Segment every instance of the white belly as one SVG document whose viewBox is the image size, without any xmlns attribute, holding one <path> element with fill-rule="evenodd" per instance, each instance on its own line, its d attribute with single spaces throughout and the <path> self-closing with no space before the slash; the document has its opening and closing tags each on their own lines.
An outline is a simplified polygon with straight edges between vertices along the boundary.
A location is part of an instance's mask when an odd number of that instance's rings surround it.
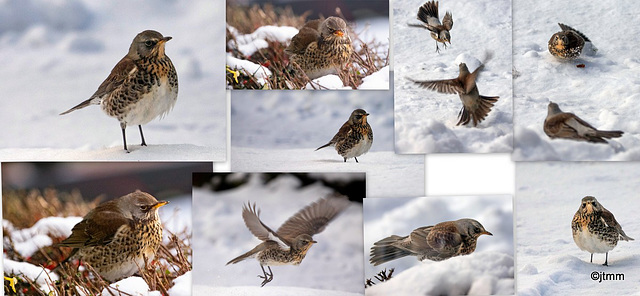
<svg viewBox="0 0 640 296">
<path fill-rule="evenodd" d="M 604 253 L 608 252 L 614 248 L 616 244 L 610 244 L 587 231 L 581 231 L 576 233 L 575 233 L 573 237 L 576 244 L 581 250 L 586 251 L 590 253 Z"/>
<path fill-rule="evenodd" d="M 350 158 L 357 157 L 366 153 L 367 153 L 372 145 L 372 142 L 366 135 L 363 140 L 356 145 L 351 149 L 349 150 L 343 155 L 342 156 L 346 158 Z"/>
<path fill-rule="evenodd" d="M 173 108 L 177 100 L 177 88 L 170 89 L 167 82 L 164 78 L 159 87 L 155 87 L 152 92 L 145 94 L 139 101 L 135 103 L 124 117 L 124 121 L 128 125 L 143 125 L 149 122 L 159 116 L 162 118 Z"/>
</svg>

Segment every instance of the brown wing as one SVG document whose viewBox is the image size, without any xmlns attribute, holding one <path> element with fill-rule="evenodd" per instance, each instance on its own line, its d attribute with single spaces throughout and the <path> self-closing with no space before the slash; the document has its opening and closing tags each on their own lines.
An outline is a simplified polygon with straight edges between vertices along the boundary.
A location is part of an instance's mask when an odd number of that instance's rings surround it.
<svg viewBox="0 0 640 296">
<path fill-rule="evenodd" d="M 99 87 L 97 91 L 92 95 L 92 98 L 101 97 L 106 94 L 110 92 L 120 86 L 126 79 L 137 67 L 131 58 L 125 56 L 120 60 L 112 70 L 109 76 L 103 82 Z"/>
<path fill-rule="evenodd" d="M 571 113 L 560 113 L 549 116 L 545 119 L 544 126 L 545 133 L 551 136 L 567 135 L 572 134 L 577 134 L 576 130 L 566 124 L 565 121 L 576 116 Z"/>
<path fill-rule="evenodd" d="M 285 50 L 289 55 L 298 54 L 303 54 L 310 43 L 318 40 L 319 36 L 319 32 L 315 29 L 306 26 L 301 28 L 297 34 L 293 36 L 290 43 Z"/>
<path fill-rule="evenodd" d="M 290 240 L 288 241 L 279 236 L 259 219 L 259 211 L 256 210 L 256 204 L 254 203 L 252 207 L 249 203 L 245 206 L 243 206 L 242 216 L 246 226 L 254 236 L 258 238 L 263 241 L 271 240 L 276 242 L 282 247 L 286 249 L 291 246 Z"/>
<path fill-rule="evenodd" d="M 446 12 L 446 13 L 443 19 L 442 23 L 445 28 L 445 29 L 450 30 L 452 29 L 453 23 L 452 16 L 450 12 Z"/>
<path fill-rule="evenodd" d="M 106 202 L 97 207 L 93 210 L 80 222 L 73 227 L 71 235 L 65 240 L 58 244 L 60 246 L 78 248 L 85 246 L 95 246 L 108 244 L 113 239 L 119 228 L 125 225 L 133 226 L 133 221 L 124 217 L 120 212 L 108 210 L 108 208 L 115 205 L 110 202 Z"/>
<path fill-rule="evenodd" d="M 410 244 L 406 245 L 401 246 L 417 253 L 423 253 L 427 249 L 431 249 L 427 242 L 427 238 L 433 226 L 428 226 L 424 227 L 421 227 L 413 230 L 410 235 Z"/>
<path fill-rule="evenodd" d="M 454 94 L 458 94 L 466 92 L 462 83 L 458 78 L 443 80 L 437 80 L 419 81 L 408 78 L 413 82 L 418 84 L 422 87 L 427 89 L 436 91 L 441 93 Z"/>
<path fill-rule="evenodd" d="M 332 220 L 343 210 L 351 204 L 345 196 L 333 197 L 329 197 L 326 197 L 307 206 L 288 219 L 277 231 L 277 234 L 285 239 L 292 240 L 299 235 L 303 234 L 307 234 L 312 236 L 323 231 L 328 223 Z"/>
<path fill-rule="evenodd" d="M 456 254 L 459 248 L 462 243 L 462 238 L 454 224 L 450 222 L 444 222 L 436 225 L 432 228 L 427 237 L 427 242 L 430 247 L 437 251 L 440 257 L 447 258 L 452 256 Z"/>
</svg>

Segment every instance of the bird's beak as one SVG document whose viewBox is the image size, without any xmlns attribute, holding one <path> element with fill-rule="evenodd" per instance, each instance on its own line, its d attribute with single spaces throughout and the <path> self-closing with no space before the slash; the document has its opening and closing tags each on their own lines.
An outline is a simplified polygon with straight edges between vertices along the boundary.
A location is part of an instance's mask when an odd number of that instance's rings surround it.
<svg viewBox="0 0 640 296">
<path fill-rule="evenodd" d="M 152 209 L 156 209 L 161 207 L 169 203 L 168 201 L 161 201 L 152 206 Z"/>
<path fill-rule="evenodd" d="M 312 240 L 312 241 L 310 242 L 314 244 L 318 242 L 314 240 Z"/>
<path fill-rule="evenodd" d="M 483 234 L 493 236 L 493 234 L 485 230 L 486 231 L 481 232 L 481 234 Z"/>
<path fill-rule="evenodd" d="M 344 34 L 345 33 L 341 30 L 337 30 L 332 34 L 342 37 Z"/>
<path fill-rule="evenodd" d="M 172 37 L 170 36 L 166 36 L 159 41 L 162 43 L 164 43 L 172 39 Z"/>
</svg>

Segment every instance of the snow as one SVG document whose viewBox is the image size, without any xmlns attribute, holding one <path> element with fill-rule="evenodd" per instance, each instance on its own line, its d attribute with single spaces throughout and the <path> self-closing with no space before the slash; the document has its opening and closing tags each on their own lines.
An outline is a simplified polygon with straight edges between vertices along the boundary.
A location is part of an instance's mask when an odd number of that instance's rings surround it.
<svg viewBox="0 0 640 296">
<path fill-rule="evenodd" d="M 7 274 L 21 274 L 25 277 L 29 278 L 34 281 L 41 286 L 46 288 L 47 285 L 58 280 L 59 278 L 57 274 L 51 272 L 47 269 L 25 262 L 20 262 L 8 259 L 9 258 L 3 258 L 2 265 L 3 263 L 3 271 Z"/>
<path fill-rule="evenodd" d="M 200 285 L 194 285 L 194 295 L 215 295 L 238 296 L 263 296 L 267 295 L 286 296 L 297 296 L 301 295 L 310 296 L 351 296 L 362 295 L 362 294 L 339 291 L 334 291 L 294 287 L 272 287 L 268 286 L 262 287 L 251 287 L 247 286 L 243 287 L 212 287 Z"/>
<path fill-rule="evenodd" d="M 272 75 L 270 70 L 260 65 L 247 60 L 243 60 L 235 58 L 228 54 L 227 57 L 227 64 L 229 68 L 233 69 L 237 69 L 237 71 L 243 70 L 253 75 L 257 78 L 257 82 L 263 84 L 265 83 L 267 78 Z"/>
<path fill-rule="evenodd" d="M 589 195 L 596 197 L 603 206 L 614 214 L 616 219 L 626 233 L 637 240 L 640 227 L 637 217 L 638 202 L 636 197 L 640 187 L 637 181 L 640 177 L 640 171 L 636 163 L 609 163 L 603 162 L 559 163 L 542 162 L 538 163 L 517 163 L 516 168 L 516 206 L 517 210 L 516 229 L 518 235 L 517 248 L 518 295 L 604 295 L 608 294 L 623 295 L 637 295 L 638 279 L 637 267 L 640 262 L 637 252 L 637 241 L 621 241 L 608 255 L 609 267 L 603 266 L 605 254 L 593 254 L 593 264 L 589 262 L 590 254 L 579 249 L 572 239 L 571 221 L 580 204 L 583 197 Z M 619 273 L 626 275 L 624 281 L 599 281 L 590 279 L 592 272 Z"/>
<path fill-rule="evenodd" d="M 224 46 L 219 42 L 224 35 L 224 8 L 213 1 L 165 1 L 158 3 L 119 0 L 104 2 L 85 0 L 55 0 L 0 1 L 0 48 L 2 48 L 0 78 L 4 83 L 0 87 L 3 98 L 0 102 L 0 158 L 4 160 L 162 160 L 226 160 L 226 108 L 223 65 Z M 144 126 L 148 147 L 139 147 L 140 137 L 135 126 L 127 128 L 127 138 L 133 153 L 127 154 L 122 151 L 122 136 L 118 121 L 105 115 L 99 106 L 91 106 L 63 116 L 59 114 L 89 97 L 109 74 L 111 70 L 126 53 L 133 38 L 140 32 L 147 29 L 153 29 L 174 38 L 166 45 L 167 55 L 171 57 L 179 76 L 180 88 L 176 107 L 164 118 L 155 120 Z"/>
<path fill-rule="evenodd" d="M 161 296 L 162 294 L 158 291 L 149 291 L 149 287 L 142 277 L 132 276 L 111 284 L 109 285 L 112 289 L 104 288 L 101 295 L 106 295 L 119 296 L 123 293 L 128 293 L 135 296 Z"/>
<path fill-rule="evenodd" d="M 398 291 L 397 295 L 459 295 L 465 290 L 477 294 L 514 294 L 514 253 L 513 202 L 511 196 L 499 195 L 486 196 L 440 196 L 409 198 L 368 198 L 364 200 L 364 232 L 365 278 L 369 279 L 385 269 L 395 268 L 392 279 L 383 283 L 379 283 L 366 289 L 367 295 L 389 295 L 390 291 Z M 370 247 L 377 241 L 393 234 L 403 236 L 409 235 L 411 231 L 419 227 L 460 219 L 471 218 L 480 222 L 494 236 L 481 236 L 478 240 L 476 251 L 469 255 L 451 258 L 440 262 L 418 261 L 416 257 L 411 256 L 398 259 L 376 266 L 369 264 Z"/>
<path fill-rule="evenodd" d="M 288 26 L 263 26 L 256 29 L 253 33 L 247 34 L 240 34 L 235 28 L 228 26 L 238 44 L 238 49 L 244 56 L 250 56 L 260 49 L 267 48 L 268 46 L 268 41 L 276 41 L 282 43 L 287 43 L 298 33 L 298 29 Z"/>
<path fill-rule="evenodd" d="M 47 217 L 39 220 L 31 227 L 29 228 L 18 230 L 12 230 L 10 234 L 14 242 L 16 250 L 20 250 L 20 254 L 23 256 L 28 257 L 32 256 L 40 247 L 48 246 L 52 244 L 50 236 L 57 237 L 66 237 L 71 235 L 71 230 L 75 224 L 79 223 L 83 219 L 80 217 Z M 3 220 L 3 225 L 11 224 L 9 221 Z"/>
<path fill-rule="evenodd" d="M 245 295 L 260 291 L 270 291 L 275 295 L 286 295 L 283 290 L 291 291 L 292 287 L 320 290 L 311 294 L 301 292 L 297 295 L 314 295 L 318 294 L 337 295 L 338 291 L 363 294 L 362 265 L 362 208 L 360 203 L 353 203 L 327 226 L 325 230 L 313 237 L 318 243 L 313 245 L 299 266 L 271 266 L 275 278 L 263 288 L 259 288 L 261 280 L 256 275 L 263 274 L 257 261 L 251 258 L 236 264 L 226 265 L 228 261 L 250 250 L 260 242 L 246 227 L 241 216 L 242 208 L 249 201 L 256 204 L 261 211 L 260 218 L 269 228 L 276 229 L 292 215 L 309 204 L 332 193 L 333 189 L 317 183 L 302 187 L 297 179 L 289 175 L 282 175 L 265 185 L 259 180 L 258 175 L 252 175 L 248 183 L 235 189 L 216 192 L 194 187 L 193 196 L 193 273 L 194 295 L 211 295 L 211 290 L 227 295 Z"/>
<path fill-rule="evenodd" d="M 447 11 L 451 11 L 454 23 L 451 33 L 451 45 L 446 49 L 441 48 L 439 54 L 435 52 L 435 40 L 430 37 L 429 32 L 425 29 L 407 26 L 420 23 L 416 16 L 419 8 L 426 1 L 420 0 L 396 0 L 393 5 L 394 50 L 395 104 L 395 129 L 396 135 L 395 150 L 399 153 L 424 153 L 447 152 L 486 153 L 511 152 L 513 139 L 512 124 L 512 107 L 511 16 L 511 1 L 505 0 L 497 1 L 493 0 L 471 1 L 455 0 L 440 2 L 440 18 Z M 452 94 L 444 94 L 424 89 L 407 79 L 426 80 L 453 79 L 459 75 L 459 62 L 474 62 L 479 60 L 485 62 L 485 66 L 478 78 L 477 83 L 480 94 L 488 96 L 499 96 L 500 98 L 486 118 L 474 128 L 472 124 L 465 126 L 456 126 L 458 113 L 462 105 L 458 95 Z M 492 54 L 493 58 L 487 61 L 487 54 Z"/>
<path fill-rule="evenodd" d="M 192 277 L 191 270 L 173 280 L 174 286 L 167 291 L 171 296 L 192 296 Z"/>
<path fill-rule="evenodd" d="M 523 161 L 550 160 L 612 160 L 619 161 L 640 159 L 640 126 L 636 120 L 640 107 L 637 103 L 640 89 L 640 62 L 632 42 L 617 43 L 610 40 L 629 40 L 630 36 L 640 36 L 640 28 L 631 22 L 621 21 L 615 30 L 606 30 L 593 19 L 629 20 L 640 13 L 640 7 L 633 2 L 627 1 L 619 2 L 603 11 L 601 1 L 588 0 L 575 3 L 559 1 L 548 1 L 543 5 L 526 1 L 515 1 L 514 6 L 513 59 L 514 67 L 514 110 L 516 119 L 514 160 Z M 542 131 L 549 101 L 557 102 L 563 111 L 573 113 L 597 128 L 605 130 L 623 130 L 625 134 L 607 144 L 598 144 L 561 139 L 552 140 Z M 599 50 L 595 55 L 584 55 L 573 61 L 560 61 L 548 52 L 547 44 L 553 34 L 560 31 L 559 22 L 570 26 L 586 35 Z M 585 68 L 577 68 L 577 64 L 584 64 Z"/>
<path fill-rule="evenodd" d="M 308 92 L 303 96 L 284 91 L 261 92 L 259 100 L 255 99 L 255 92 L 232 92 L 231 107 L 231 170 L 236 171 L 302 171 L 306 172 L 329 171 L 341 172 L 354 171 L 363 171 L 367 173 L 367 197 L 399 197 L 424 195 L 424 155 L 396 155 L 393 151 L 393 115 L 392 111 L 393 99 L 390 91 L 358 92 Z M 332 146 L 316 151 L 315 149 L 328 142 L 348 119 L 352 111 L 361 107 L 370 114 L 367 119 L 373 130 L 374 138 L 373 145 L 368 153 L 358 157 L 359 163 L 355 163 L 355 159 L 348 159 L 346 164 Z"/>
<path fill-rule="evenodd" d="M 360 90 L 368 90 L 385 89 L 389 89 L 389 66 L 386 66 L 379 71 L 371 75 L 364 78 L 362 83 L 359 87 Z"/>
</svg>

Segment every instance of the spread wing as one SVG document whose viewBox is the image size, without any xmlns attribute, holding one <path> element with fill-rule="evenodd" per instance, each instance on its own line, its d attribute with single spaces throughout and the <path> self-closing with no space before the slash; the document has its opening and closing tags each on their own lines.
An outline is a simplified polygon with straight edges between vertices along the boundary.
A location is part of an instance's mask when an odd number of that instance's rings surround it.
<svg viewBox="0 0 640 296">
<path fill-rule="evenodd" d="M 277 230 L 277 234 L 285 239 L 292 240 L 299 235 L 303 234 L 307 234 L 312 236 L 323 231 L 329 222 L 335 218 L 340 212 L 350 205 L 349 200 L 345 197 L 333 197 L 326 197 L 309 205 L 302 209 L 283 223 L 281 227 Z"/>
<path fill-rule="evenodd" d="M 452 16 L 450 12 L 446 12 L 445 17 L 444 15 L 443 21 L 442 23 L 446 30 L 451 30 L 453 25 L 453 23 Z"/>
<path fill-rule="evenodd" d="M 259 218 L 259 210 L 256 210 L 256 204 L 254 203 L 252 207 L 249 203 L 243 207 L 242 216 L 245 224 L 252 234 L 261 240 L 266 241 L 270 240 L 276 242 L 283 249 L 288 250 L 290 247 L 290 241 L 284 239 L 271 229 L 263 223 Z"/>
<path fill-rule="evenodd" d="M 458 94 L 465 93 L 464 87 L 462 83 L 458 78 L 443 80 L 437 80 L 419 81 L 408 78 L 413 82 L 418 84 L 422 87 L 427 89 L 436 91 L 441 93 L 454 94 Z"/>
</svg>

